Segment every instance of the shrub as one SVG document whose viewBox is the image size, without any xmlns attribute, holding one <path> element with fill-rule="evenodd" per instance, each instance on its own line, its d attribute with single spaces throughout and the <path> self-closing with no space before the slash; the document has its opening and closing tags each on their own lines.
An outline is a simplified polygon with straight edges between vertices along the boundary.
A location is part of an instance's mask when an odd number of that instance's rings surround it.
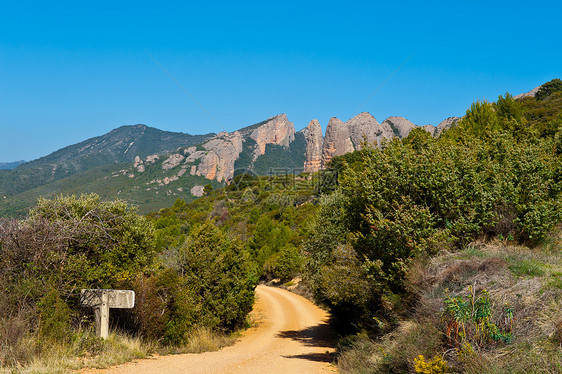
<svg viewBox="0 0 562 374">
<path fill-rule="evenodd" d="M 558 78 L 556 78 L 542 85 L 539 89 L 535 95 L 535 98 L 538 102 L 538 100 L 542 100 L 544 99 L 553 93 L 556 92 L 562 91 L 562 81 Z"/>
<path fill-rule="evenodd" d="M 450 371 L 450 369 L 447 364 L 442 358 L 441 356 L 437 355 L 427 361 L 423 355 L 419 355 L 418 357 L 414 359 L 415 366 L 414 367 L 416 373 L 431 374 L 439 374 L 446 373 Z"/>
<path fill-rule="evenodd" d="M 365 148 L 353 165 L 343 169 L 334 197 L 321 199 L 317 222 L 313 225 L 311 238 L 306 245 L 308 276 L 318 299 L 326 303 L 337 316 L 342 296 L 327 279 L 328 274 L 335 275 L 337 266 L 347 268 L 352 275 L 358 269 L 364 272 L 355 285 L 347 285 L 351 291 L 355 286 L 368 290 L 369 294 L 357 298 L 343 309 L 348 310 L 362 310 L 366 304 L 370 309 L 348 320 L 350 325 L 377 326 L 372 323 L 374 314 L 394 313 L 406 291 L 404 280 L 412 259 L 421 256 L 431 256 L 441 250 L 454 250 L 479 237 L 503 237 L 533 245 L 540 243 L 562 218 L 562 165 L 558 148 L 559 137 L 515 137 L 512 132 L 525 122 L 520 117 L 520 107 L 509 94 L 493 105 L 485 102 L 475 102 L 461 123 L 436 141 L 417 131 L 410 139 L 390 142 L 381 149 Z M 341 252 L 335 252 L 342 245 L 351 247 L 354 254 L 340 264 Z"/>
<path fill-rule="evenodd" d="M 497 317 L 498 312 L 494 310 L 493 305 L 488 292 L 484 290 L 477 292 L 471 287 L 469 287 L 469 294 L 466 299 L 461 296 L 453 297 L 447 295 L 444 302 L 445 308 L 443 314 L 443 318 L 446 330 L 445 335 L 449 344 L 454 347 L 458 348 L 462 352 L 470 352 L 481 349 L 491 344 L 504 343 L 504 344 L 511 343 L 512 337 L 511 333 L 513 321 L 513 310 L 506 304 L 501 311 L 501 318 Z M 498 324 L 493 321 L 494 317 L 499 320 Z"/>
</svg>

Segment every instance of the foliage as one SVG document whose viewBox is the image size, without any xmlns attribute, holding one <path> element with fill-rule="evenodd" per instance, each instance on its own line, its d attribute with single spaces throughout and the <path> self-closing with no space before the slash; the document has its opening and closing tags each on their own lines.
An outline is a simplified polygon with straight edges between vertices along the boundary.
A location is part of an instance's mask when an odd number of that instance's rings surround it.
<svg viewBox="0 0 562 374">
<path fill-rule="evenodd" d="M 152 270 L 154 256 L 154 233 L 151 222 L 136 214 L 134 209 L 120 201 L 106 202 L 94 195 L 59 197 L 53 200 L 42 199 L 25 220 L 0 220 L 0 278 L 3 288 L 0 299 L 0 325 L 5 323 L 14 327 L 0 332 L 0 338 L 9 350 L 16 349 L 26 338 L 35 339 L 46 347 L 59 344 L 70 344 L 85 323 L 91 320 L 90 312 L 80 308 L 79 293 L 81 288 L 112 288 L 131 287 L 135 273 Z M 31 356 L 14 357 L 15 361 L 30 360 Z"/>
<path fill-rule="evenodd" d="M 187 235 L 199 225 L 204 224 L 210 219 L 233 238 L 237 238 L 243 242 L 249 261 L 255 268 L 258 275 L 265 279 L 278 278 L 285 280 L 300 273 L 303 261 L 300 251 L 301 244 L 309 234 L 307 223 L 316 211 L 314 188 L 319 182 L 319 175 L 279 176 L 260 177 L 245 172 L 234 177 L 231 184 L 222 189 L 215 189 L 208 195 L 187 204 L 178 204 L 150 215 L 157 230 L 157 248 L 164 251 L 181 246 Z"/>
<path fill-rule="evenodd" d="M 450 371 L 450 369 L 447 364 L 442 358 L 441 356 L 437 355 L 431 359 L 427 360 L 423 355 L 419 355 L 418 357 L 414 359 L 415 366 L 414 367 L 416 373 L 431 374 L 439 374 L 446 373 Z"/>
<path fill-rule="evenodd" d="M 224 232 L 209 222 L 195 227 L 180 246 L 166 251 L 162 254 L 162 261 L 167 267 L 153 276 L 139 276 L 134 284 L 138 294 L 139 306 L 134 311 L 136 323 L 144 335 L 161 341 L 166 344 L 185 344 L 194 328 L 203 327 L 213 330 L 231 331 L 244 325 L 246 316 L 253 306 L 254 290 L 258 279 L 240 243 L 227 237 Z"/>
<path fill-rule="evenodd" d="M 495 312 L 488 292 L 484 290 L 477 292 L 471 287 L 469 287 L 467 300 L 461 296 L 451 297 L 448 293 L 444 302 L 445 308 L 443 315 L 447 340 L 450 345 L 464 351 L 469 350 L 478 350 L 483 348 L 490 344 L 501 343 L 507 344 L 512 342 L 513 309 L 509 305 L 505 305 L 501 312 L 500 325 L 493 322 Z"/>
<path fill-rule="evenodd" d="M 47 224 L 63 225 L 65 230 L 70 231 L 61 239 L 67 241 L 67 254 L 80 264 L 83 281 L 89 285 L 99 288 L 106 288 L 120 284 L 130 284 L 136 273 L 140 272 L 150 265 L 154 256 L 153 226 L 145 218 L 136 214 L 135 210 L 122 201 L 107 202 L 92 194 L 79 197 L 73 196 L 66 197 L 62 196 L 52 200 L 40 199 L 34 209 L 30 211 L 29 222 L 36 222 L 45 220 Z"/>
<path fill-rule="evenodd" d="M 562 91 L 562 81 L 558 78 L 556 78 L 540 86 L 539 90 L 536 92 L 535 97 L 536 100 L 542 100 L 549 96 L 553 93 Z"/>
<path fill-rule="evenodd" d="M 459 125 L 435 140 L 418 131 L 401 141 L 393 141 L 378 149 L 365 148 L 353 164 L 343 162 L 339 184 L 331 199 L 321 199 L 318 220 L 306 245 L 308 277 L 318 299 L 328 305 L 334 316 L 347 316 L 348 325 L 376 331 L 388 324 L 404 302 L 407 291 L 404 281 L 414 258 L 432 256 L 439 251 L 456 249 L 479 237 L 506 237 L 518 242 L 536 245 L 545 239 L 562 217 L 562 165 L 559 151 L 560 133 L 550 136 L 540 136 L 535 127 L 527 124 L 523 105 L 507 94 L 495 103 L 475 102 Z M 337 279 L 344 273 L 348 275 L 345 289 L 338 286 Z"/>
</svg>

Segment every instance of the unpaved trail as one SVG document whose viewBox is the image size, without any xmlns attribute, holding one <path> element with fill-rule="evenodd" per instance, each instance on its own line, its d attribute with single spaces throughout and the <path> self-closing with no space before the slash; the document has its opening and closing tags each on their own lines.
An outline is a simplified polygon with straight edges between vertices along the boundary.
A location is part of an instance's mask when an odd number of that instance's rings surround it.
<svg viewBox="0 0 562 374">
<path fill-rule="evenodd" d="M 162 374 L 193 373 L 336 373 L 336 368 L 330 363 L 334 350 L 330 343 L 330 331 L 327 322 L 328 314 L 303 297 L 281 289 L 263 286 L 258 286 L 256 290 L 257 296 L 255 306 L 252 313 L 256 326 L 247 330 L 235 345 L 217 351 L 198 354 L 183 354 L 145 359 L 104 370 L 88 370 L 87 373 L 111 373 L 121 374 L 144 373 Z"/>
</svg>

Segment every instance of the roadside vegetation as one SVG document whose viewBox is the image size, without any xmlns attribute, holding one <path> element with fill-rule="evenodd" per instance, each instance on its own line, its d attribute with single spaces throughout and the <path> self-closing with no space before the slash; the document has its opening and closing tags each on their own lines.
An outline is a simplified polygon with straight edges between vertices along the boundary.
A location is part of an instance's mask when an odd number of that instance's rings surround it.
<svg viewBox="0 0 562 374">
<path fill-rule="evenodd" d="M 69 368 L 110 365 L 155 352 L 199 351 L 218 348 L 232 342 L 231 333 L 245 327 L 258 281 L 272 281 L 285 286 L 299 284 L 299 291 L 327 308 L 339 337 L 337 365 L 344 373 L 444 373 L 451 372 L 484 373 L 525 372 L 538 367 L 545 372 L 562 372 L 562 239 L 562 85 L 555 79 L 542 87 L 536 98 L 515 99 L 507 93 L 492 104 L 481 100 L 472 104 L 459 124 L 436 139 L 421 129 L 412 131 L 409 136 L 332 159 L 331 169 L 314 174 L 259 176 L 240 174 L 228 186 L 219 189 L 207 184 L 203 197 L 188 203 L 180 199 L 172 206 L 142 217 L 121 201 L 105 202 L 93 195 L 41 200 L 25 219 L 0 222 L 0 282 L 5 290 L 0 296 L 0 337 L 2 366 L 16 369 L 59 360 Z M 93 335 L 92 311 L 80 308 L 78 296 L 80 288 L 123 288 L 136 290 L 137 306 L 131 311 L 112 311 L 115 335 L 103 342 Z"/>
<path fill-rule="evenodd" d="M 53 200 L 40 200 L 25 220 L 0 221 L 0 282 L 3 288 L 0 298 L 0 364 L 10 370 L 64 371 L 84 365 L 105 366 L 119 363 L 157 351 L 174 352 L 216 349 L 232 341 L 225 336 L 247 325 L 246 317 L 252 307 L 257 277 L 249 267 L 241 244 L 229 238 L 213 224 L 204 224 L 194 230 L 175 248 L 164 253 L 156 246 L 156 232 L 151 222 L 121 201 L 105 202 L 95 195 L 84 195 L 80 197 L 60 197 Z M 111 310 L 112 329 L 122 332 L 105 341 L 95 336 L 92 309 L 81 307 L 79 297 L 81 288 L 133 289 L 136 293 L 136 306 L 131 310 Z"/>
</svg>

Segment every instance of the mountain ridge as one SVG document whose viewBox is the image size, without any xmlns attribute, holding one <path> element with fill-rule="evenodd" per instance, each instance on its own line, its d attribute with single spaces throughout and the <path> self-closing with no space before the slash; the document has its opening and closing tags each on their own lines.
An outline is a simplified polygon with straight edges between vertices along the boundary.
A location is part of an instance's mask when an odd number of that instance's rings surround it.
<svg viewBox="0 0 562 374">
<path fill-rule="evenodd" d="M 202 194 L 207 183 L 215 188 L 228 183 L 239 173 L 270 174 L 289 174 L 312 173 L 327 167 L 333 157 L 361 149 L 366 144 L 378 147 L 392 139 L 406 137 L 414 129 L 421 128 L 436 138 L 449 128 L 456 126 L 461 117 L 448 117 L 436 125 L 416 125 L 404 117 L 392 116 L 380 122 L 367 111 L 344 121 L 333 116 L 328 122 L 324 132 L 319 121 L 314 119 L 298 132 L 285 113 L 278 114 L 262 121 L 233 131 L 198 135 L 165 131 L 142 124 L 121 126 L 105 134 L 60 149 L 46 156 L 22 164 L 11 170 L 0 170 L 0 214 L 20 214 L 40 196 L 51 197 L 57 194 L 95 192 L 106 198 L 122 198 L 140 207 L 141 212 L 157 209 L 160 204 L 168 204 L 178 198 L 188 201 Z M 528 100 L 537 89 L 521 96 L 521 100 Z"/>
</svg>

